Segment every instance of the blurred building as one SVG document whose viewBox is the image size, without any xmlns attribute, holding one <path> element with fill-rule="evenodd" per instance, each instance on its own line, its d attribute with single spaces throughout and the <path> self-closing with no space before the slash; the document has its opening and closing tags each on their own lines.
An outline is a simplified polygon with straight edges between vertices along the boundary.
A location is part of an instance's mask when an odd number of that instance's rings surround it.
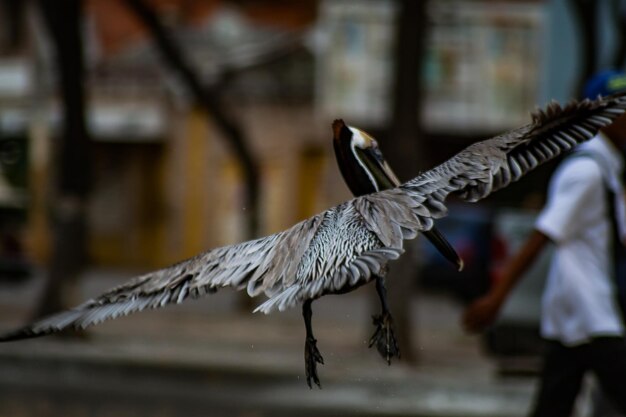
<svg viewBox="0 0 626 417">
<path fill-rule="evenodd" d="M 194 106 L 188 92 L 159 56 L 147 34 L 122 3 L 95 0 L 88 3 L 86 29 L 89 82 L 88 125 L 95 144 L 95 188 L 92 194 L 90 210 L 91 254 L 95 263 L 111 265 L 160 266 L 192 255 L 209 247 L 227 244 L 243 239 L 243 218 L 247 215 L 243 200 L 242 178 L 236 161 L 209 116 Z M 241 8 L 232 7 L 225 2 L 170 2 L 154 2 L 157 10 L 207 86 L 220 88 L 226 98 L 224 102 L 244 130 L 261 169 L 262 195 L 262 234 L 280 230 L 319 209 L 324 162 L 320 141 L 328 137 L 329 128 L 316 130 L 311 105 L 313 70 L 311 53 L 302 48 L 302 32 L 314 19 L 314 4 L 301 3 L 295 8 L 274 3 L 269 6 L 253 2 Z M 40 90 L 47 101 L 37 130 L 44 136 L 54 136 L 59 120 L 52 74 L 47 70 Z M 33 253 L 43 260 L 47 255 L 47 223 L 30 223 Z M 46 41 L 41 33 L 37 51 L 45 69 L 51 66 Z M 45 160 L 50 161 L 53 152 L 47 147 Z M 38 212 L 31 217 L 45 219 L 45 213 Z M 32 192 L 45 194 L 45 186 Z"/>
</svg>

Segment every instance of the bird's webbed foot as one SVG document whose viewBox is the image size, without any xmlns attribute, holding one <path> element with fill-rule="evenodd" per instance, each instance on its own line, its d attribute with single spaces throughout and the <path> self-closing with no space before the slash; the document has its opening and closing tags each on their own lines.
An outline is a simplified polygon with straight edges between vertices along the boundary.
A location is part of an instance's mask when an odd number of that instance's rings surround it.
<svg viewBox="0 0 626 417">
<path fill-rule="evenodd" d="M 370 348 L 375 345 L 381 356 L 390 364 L 392 357 L 400 358 L 400 351 L 393 330 L 393 319 L 390 312 L 386 297 L 386 291 L 384 279 L 384 274 L 376 277 L 376 289 L 380 299 L 382 310 L 381 314 L 372 316 L 374 325 L 376 326 L 376 330 L 370 339 L 369 344 Z"/>
<path fill-rule="evenodd" d="M 306 329 L 305 350 L 304 354 L 305 358 L 305 364 L 306 380 L 309 388 L 312 388 L 312 381 L 321 389 L 321 385 L 317 371 L 317 363 L 324 364 L 323 358 L 316 346 L 317 341 L 313 335 L 312 326 L 312 307 L 311 309 L 312 300 L 308 300 L 304 303 L 302 311 Z"/>
<path fill-rule="evenodd" d="M 369 344 L 370 348 L 375 345 L 381 356 L 390 364 L 392 357 L 400 358 L 400 351 L 393 330 L 393 320 L 391 315 L 388 311 L 381 314 L 372 316 L 374 325 L 376 326 L 376 330 L 370 339 Z"/>
<path fill-rule="evenodd" d="M 316 339 L 312 337 L 307 337 L 305 343 L 305 362 L 306 378 L 309 388 L 312 388 L 312 382 L 316 384 L 321 389 L 321 384 L 318 376 L 317 367 L 317 363 L 324 364 L 323 358 L 318 349 L 316 345 Z"/>
</svg>

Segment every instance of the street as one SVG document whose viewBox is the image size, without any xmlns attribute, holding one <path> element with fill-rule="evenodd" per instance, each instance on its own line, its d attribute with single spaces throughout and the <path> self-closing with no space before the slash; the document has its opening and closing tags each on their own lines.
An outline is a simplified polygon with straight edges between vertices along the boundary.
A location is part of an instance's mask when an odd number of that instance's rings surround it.
<svg viewBox="0 0 626 417">
<path fill-rule="evenodd" d="M 234 293 L 226 290 L 190 303 L 115 320 L 90 329 L 86 341 L 48 337 L 0 345 L 0 416 L 255 416 L 277 415 L 408 416 L 523 416 L 529 406 L 533 388 L 533 378 L 501 378 L 496 375 L 494 363 L 481 353 L 478 338 L 463 334 L 457 324 L 460 307 L 444 297 L 432 295 L 416 296 L 413 303 L 416 330 L 414 340 L 420 360 L 414 368 L 399 360 L 387 366 L 376 351 L 367 348 L 369 333 L 368 292 L 374 290 L 367 286 L 352 294 L 325 298 L 314 303 L 314 327 L 325 364 L 319 368 L 323 389 L 309 389 L 305 383 L 302 348 L 304 332 L 300 312 L 295 310 L 269 315 L 233 313 Z M 1 329 L 10 329 L 26 317 L 30 294 L 36 293 L 38 282 L 34 280 L 26 286 L 1 292 L 0 303 Z M 128 273 L 92 271 L 83 280 L 82 292 L 85 298 L 123 280 Z"/>
</svg>

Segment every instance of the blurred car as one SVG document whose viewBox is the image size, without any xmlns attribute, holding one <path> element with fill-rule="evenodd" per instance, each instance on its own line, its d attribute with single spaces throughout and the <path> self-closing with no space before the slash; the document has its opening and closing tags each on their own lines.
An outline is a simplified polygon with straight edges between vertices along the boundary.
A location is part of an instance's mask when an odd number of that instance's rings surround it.
<svg viewBox="0 0 626 417">
<path fill-rule="evenodd" d="M 454 204 L 449 206 L 449 215 L 436 221 L 437 227 L 446 237 L 464 261 L 464 270 L 459 272 L 425 239 L 419 239 L 420 247 L 421 264 L 420 285 L 427 289 L 445 292 L 464 302 L 471 300 L 482 294 L 487 290 L 489 283 L 489 266 L 491 261 L 492 243 L 492 210 L 485 206 L 470 204 Z"/>
</svg>

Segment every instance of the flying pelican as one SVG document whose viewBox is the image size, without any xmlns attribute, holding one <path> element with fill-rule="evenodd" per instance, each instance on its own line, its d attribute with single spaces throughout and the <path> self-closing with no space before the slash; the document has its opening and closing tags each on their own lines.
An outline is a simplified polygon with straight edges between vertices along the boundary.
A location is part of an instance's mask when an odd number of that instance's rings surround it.
<svg viewBox="0 0 626 417">
<path fill-rule="evenodd" d="M 361 196 L 392 188 L 399 187 L 401 183 L 384 158 L 376 140 L 365 132 L 356 128 L 347 126 L 342 120 L 335 120 L 332 126 L 333 130 L 333 142 L 336 159 L 344 180 L 354 196 Z M 399 351 L 392 327 L 393 322 L 386 298 L 385 277 L 387 269 L 385 265 L 379 274 L 375 274 L 376 288 L 381 303 L 382 313 L 373 317 L 376 330 L 370 340 L 369 347 L 375 346 L 389 365 L 392 356 L 399 356 Z M 447 259 L 455 265 L 459 271 L 463 269 L 463 261 L 443 235 L 434 226 L 429 230 L 421 232 L 442 254 Z M 304 304 L 303 308 L 305 319 L 313 314 L 309 311 L 312 300 L 307 300 Z M 316 375 L 315 362 L 312 367 L 307 365 L 307 371 L 312 371 L 314 381 L 319 385 Z M 311 360 L 307 357 L 307 364 Z"/>
<path fill-rule="evenodd" d="M 594 136 L 600 128 L 609 124 L 626 110 L 626 93 L 613 96 L 571 103 L 563 107 L 554 102 L 532 114 L 531 123 L 481 142 L 474 143 L 447 161 L 395 188 L 357 197 L 305 220 L 284 231 L 262 238 L 210 250 L 166 268 L 142 275 L 72 309 L 52 315 L 0 336 L 2 342 L 46 335 L 68 328 L 79 329 L 134 312 L 181 302 L 190 297 L 198 297 L 225 287 L 245 289 L 252 298 L 263 293 L 269 298 L 253 311 L 267 313 L 284 310 L 302 303 L 308 303 L 324 295 L 345 293 L 373 280 L 387 263 L 398 258 L 403 252 L 403 240 L 415 238 L 419 234 L 433 229 L 433 221 L 446 215 L 445 200 L 451 193 L 468 202 L 475 202 L 519 179 L 540 164 L 557 156 Z M 314 359 L 321 358 L 314 339 L 309 318 L 306 322 L 307 348 Z M 367 148 L 372 143 L 355 141 L 355 147 Z"/>
</svg>

